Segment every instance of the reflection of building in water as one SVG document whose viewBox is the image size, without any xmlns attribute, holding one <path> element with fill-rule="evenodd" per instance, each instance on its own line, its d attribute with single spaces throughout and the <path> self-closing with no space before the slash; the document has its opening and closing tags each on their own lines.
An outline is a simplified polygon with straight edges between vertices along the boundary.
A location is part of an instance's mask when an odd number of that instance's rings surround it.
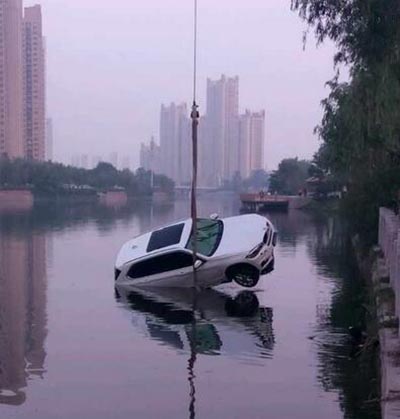
<svg viewBox="0 0 400 419">
<path fill-rule="evenodd" d="M 0 403 L 9 404 L 23 404 L 26 395 L 20 390 L 27 386 L 27 379 L 32 376 L 43 376 L 45 356 L 44 342 L 47 334 L 46 327 L 46 242 L 45 236 L 33 235 L 26 237 L 0 235 Z"/>
</svg>

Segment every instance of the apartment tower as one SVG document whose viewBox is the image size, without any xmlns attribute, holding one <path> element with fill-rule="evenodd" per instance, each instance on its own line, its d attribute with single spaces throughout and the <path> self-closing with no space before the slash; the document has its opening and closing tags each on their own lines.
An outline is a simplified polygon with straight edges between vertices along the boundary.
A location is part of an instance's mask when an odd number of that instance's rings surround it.
<svg viewBox="0 0 400 419">
<path fill-rule="evenodd" d="M 45 99 L 45 58 L 44 41 L 42 33 L 42 18 L 40 5 L 25 8 L 23 23 L 23 65 L 24 109 L 24 156 L 29 159 L 40 160 L 45 160 L 46 156 L 45 151 L 46 134 Z"/>
<path fill-rule="evenodd" d="M 190 121 L 187 106 L 185 103 L 177 105 L 173 103 L 168 106 L 162 105 L 160 117 L 160 142 L 162 161 L 162 173 L 174 180 L 177 185 L 190 184 L 191 178 L 191 151 L 190 128 Z"/>
<path fill-rule="evenodd" d="M 22 126 L 23 115 L 22 61 L 22 0 L 1 0 L 0 3 L 0 155 L 12 158 L 23 157 L 23 133 Z"/>
<path fill-rule="evenodd" d="M 265 111 L 257 112 L 252 112 L 248 110 L 239 117 L 239 158 L 238 162 L 239 166 L 239 171 L 242 178 L 246 178 L 250 176 L 252 171 L 265 169 L 265 163 L 264 159 L 265 145 Z"/>
<path fill-rule="evenodd" d="M 204 150 L 203 155 L 205 167 L 204 173 L 208 173 L 208 178 L 205 183 L 211 186 L 218 186 L 225 180 L 231 179 L 234 173 L 238 171 L 238 129 L 239 107 L 239 77 L 228 78 L 224 74 L 220 79 L 215 81 L 207 79 L 207 104 L 204 133 Z"/>
</svg>

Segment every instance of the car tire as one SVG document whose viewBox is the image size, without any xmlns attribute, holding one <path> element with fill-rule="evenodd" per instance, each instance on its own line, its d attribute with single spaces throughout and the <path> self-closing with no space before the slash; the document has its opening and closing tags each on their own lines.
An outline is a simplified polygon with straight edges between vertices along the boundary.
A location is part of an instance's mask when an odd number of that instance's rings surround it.
<svg viewBox="0 0 400 419">
<path fill-rule="evenodd" d="M 239 264 L 228 268 L 226 275 L 230 280 L 235 282 L 239 285 L 246 288 L 250 288 L 254 287 L 258 284 L 260 277 L 260 271 L 252 265 L 246 264 Z"/>
</svg>

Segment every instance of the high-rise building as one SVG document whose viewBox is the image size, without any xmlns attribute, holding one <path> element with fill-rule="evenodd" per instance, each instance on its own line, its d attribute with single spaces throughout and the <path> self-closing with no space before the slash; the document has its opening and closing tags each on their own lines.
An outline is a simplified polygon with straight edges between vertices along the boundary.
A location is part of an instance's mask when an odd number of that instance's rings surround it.
<svg viewBox="0 0 400 419">
<path fill-rule="evenodd" d="M 142 143 L 140 153 L 140 167 L 146 170 L 149 170 L 157 174 L 163 173 L 161 162 L 161 149 L 159 145 L 157 145 L 153 137 L 152 138 L 149 145 Z"/>
<path fill-rule="evenodd" d="M 251 171 L 258 170 L 265 170 L 265 110 L 260 112 L 252 113 L 251 118 L 251 146 L 250 163 Z"/>
<path fill-rule="evenodd" d="M 208 173 L 208 178 L 205 182 L 210 186 L 218 186 L 225 180 L 229 180 L 239 170 L 238 163 L 238 129 L 239 107 L 239 77 L 227 78 L 224 74 L 220 79 L 215 81 L 207 79 L 207 103 L 205 125 L 204 130 L 203 161 L 200 163 L 205 165 L 204 172 Z"/>
<path fill-rule="evenodd" d="M 23 94 L 22 71 L 22 0 L 2 0 L 0 3 L 0 155 L 5 155 L 11 158 L 24 157 L 23 140 Z"/>
<path fill-rule="evenodd" d="M 187 105 L 183 103 L 179 105 L 173 103 L 169 106 L 162 105 L 160 119 L 160 143 L 162 159 L 162 173 L 174 180 L 177 185 L 190 184 L 191 169 L 190 158 L 191 149 L 190 134 L 190 120 L 188 116 L 188 112 Z"/>
<path fill-rule="evenodd" d="M 27 159 L 44 160 L 46 157 L 45 148 L 45 60 L 44 41 L 42 31 L 42 18 L 40 5 L 25 8 L 23 23 L 23 69 L 24 103 L 24 154 Z"/>
<path fill-rule="evenodd" d="M 207 118 L 204 115 L 199 118 L 198 133 L 198 182 L 199 186 L 206 187 L 215 187 L 219 183 L 218 180 L 220 178 L 217 173 L 217 160 L 215 155 L 213 155 L 213 145 L 209 138 L 207 134 L 208 132 Z"/>
<path fill-rule="evenodd" d="M 47 118 L 46 121 L 46 128 L 45 137 L 46 139 L 45 144 L 46 156 L 46 160 L 51 161 L 53 160 L 54 135 L 53 128 L 53 122 L 51 118 Z"/>
<path fill-rule="evenodd" d="M 249 177 L 252 171 L 264 169 L 265 133 L 265 110 L 254 114 L 247 109 L 244 114 L 240 115 L 239 124 L 239 171 L 242 178 L 246 178 Z"/>
<path fill-rule="evenodd" d="M 247 111 L 243 115 L 239 115 L 239 78 L 222 76 L 219 80 L 207 80 L 207 105 L 205 115 L 201 116 L 199 121 L 198 174 L 198 182 L 201 187 L 218 187 L 230 182 L 238 175 L 244 178 L 248 177 L 253 170 L 264 169 L 265 111 L 256 113 Z M 160 152 L 162 157 L 160 161 L 160 171 L 174 180 L 177 185 L 189 185 L 191 180 L 192 159 L 191 152 L 192 148 L 190 122 L 186 104 L 177 105 L 173 103 L 169 106 L 162 105 L 160 123 Z M 151 148 L 142 144 L 141 155 L 141 165 L 145 168 L 151 168 L 148 159 L 152 155 Z"/>
</svg>

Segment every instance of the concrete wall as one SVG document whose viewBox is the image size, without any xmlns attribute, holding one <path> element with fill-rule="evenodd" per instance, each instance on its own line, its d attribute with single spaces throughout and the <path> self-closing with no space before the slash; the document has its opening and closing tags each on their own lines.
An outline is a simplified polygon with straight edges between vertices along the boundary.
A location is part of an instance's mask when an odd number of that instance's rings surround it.
<svg viewBox="0 0 400 419">
<path fill-rule="evenodd" d="M 379 256 L 376 260 L 372 275 L 376 298 L 376 302 L 379 325 L 380 356 L 381 364 L 381 383 L 382 387 L 381 402 L 383 419 L 394 419 L 399 417 L 400 407 L 400 346 L 398 320 L 400 311 L 400 217 L 390 210 L 381 207 L 379 221 Z M 387 293 L 393 289 L 393 293 Z"/>
<path fill-rule="evenodd" d="M 392 211 L 386 208 L 380 208 L 379 231 L 379 245 L 384 255 L 391 285 L 395 293 L 396 301 L 396 316 L 399 317 L 400 313 L 400 217 L 398 216 Z"/>
</svg>

